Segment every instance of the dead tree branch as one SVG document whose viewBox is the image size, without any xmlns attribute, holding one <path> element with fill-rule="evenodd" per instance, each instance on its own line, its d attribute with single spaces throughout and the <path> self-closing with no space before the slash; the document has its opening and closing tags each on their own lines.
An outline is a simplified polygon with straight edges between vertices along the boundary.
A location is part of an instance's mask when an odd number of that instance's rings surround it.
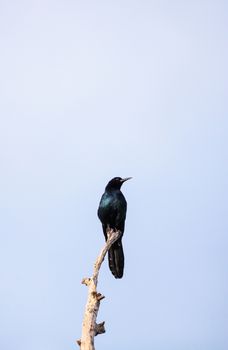
<svg viewBox="0 0 228 350">
<path fill-rule="evenodd" d="M 94 343 L 94 337 L 99 334 L 105 333 L 104 321 L 98 324 L 97 325 L 96 320 L 101 300 L 105 298 L 103 295 L 97 292 L 97 287 L 99 271 L 101 267 L 103 261 L 109 249 L 116 240 L 120 237 L 121 233 L 120 231 L 115 231 L 110 228 L 107 232 L 108 238 L 105 245 L 101 251 L 94 265 L 94 269 L 93 274 L 91 278 L 84 278 L 81 283 L 84 284 L 88 287 L 88 297 L 85 309 L 84 317 L 82 327 L 82 334 L 81 339 L 77 341 L 78 345 L 79 345 L 81 350 L 95 350 Z"/>
</svg>

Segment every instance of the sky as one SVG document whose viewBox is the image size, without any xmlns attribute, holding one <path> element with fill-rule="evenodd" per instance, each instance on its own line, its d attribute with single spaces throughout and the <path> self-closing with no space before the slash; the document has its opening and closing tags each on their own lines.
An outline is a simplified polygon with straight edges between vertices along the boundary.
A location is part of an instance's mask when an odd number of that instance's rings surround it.
<svg viewBox="0 0 228 350">
<path fill-rule="evenodd" d="M 228 8 L 227 1 L 195 0 L 108 1 L 46 0 L 0 0 L 0 267 L 0 349 L 5 350 L 73 350 L 77 348 L 76 339 L 80 339 L 83 314 L 87 296 L 87 288 L 81 284 L 82 278 L 91 275 L 94 262 L 104 242 L 101 226 L 96 213 L 100 198 L 108 181 L 115 176 L 134 177 L 121 188 L 128 202 L 127 222 L 123 242 L 125 254 L 125 269 L 123 279 L 117 280 L 112 277 L 106 260 L 101 268 L 98 289 L 105 297 L 99 311 L 98 322 L 106 320 L 106 334 L 96 337 L 96 349 L 103 350 L 146 348 L 160 350 L 226 350 L 228 346 L 228 313 L 227 296 L 228 240 L 227 236 L 228 174 L 227 61 Z"/>
</svg>

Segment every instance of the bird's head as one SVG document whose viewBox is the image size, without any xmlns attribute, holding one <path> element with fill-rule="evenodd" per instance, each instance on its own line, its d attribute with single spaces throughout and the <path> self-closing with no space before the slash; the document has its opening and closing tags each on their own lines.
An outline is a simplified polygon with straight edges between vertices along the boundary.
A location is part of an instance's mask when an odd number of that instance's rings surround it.
<svg viewBox="0 0 228 350">
<path fill-rule="evenodd" d="M 107 185 L 105 190 L 117 189 L 117 190 L 121 188 L 122 184 L 126 181 L 132 178 L 132 177 L 123 178 L 119 177 L 114 177 L 116 178 L 111 179 Z"/>
</svg>

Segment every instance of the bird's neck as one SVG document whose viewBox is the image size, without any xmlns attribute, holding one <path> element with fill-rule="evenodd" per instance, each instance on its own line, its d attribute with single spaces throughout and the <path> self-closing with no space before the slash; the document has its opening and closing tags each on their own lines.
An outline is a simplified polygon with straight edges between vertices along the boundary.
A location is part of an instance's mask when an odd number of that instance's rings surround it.
<svg viewBox="0 0 228 350">
<path fill-rule="evenodd" d="M 120 192 L 120 188 L 118 188 L 107 185 L 105 189 L 105 192 L 109 193 L 112 192 Z"/>
</svg>

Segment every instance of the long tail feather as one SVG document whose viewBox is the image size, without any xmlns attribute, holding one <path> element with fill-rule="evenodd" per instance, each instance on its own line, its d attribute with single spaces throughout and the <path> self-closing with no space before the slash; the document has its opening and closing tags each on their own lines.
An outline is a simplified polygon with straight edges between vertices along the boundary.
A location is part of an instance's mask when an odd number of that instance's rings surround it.
<svg viewBox="0 0 228 350">
<path fill-rule="evenodd" d="M 115 277 L 116 278 L 122 278 L 123 274 L 124 266 L 124 254 L 121 239 L 118 239 L 111 247 L 108 252 L 108 255 L 109 267 L 112 273 Z"/>
</svg>

